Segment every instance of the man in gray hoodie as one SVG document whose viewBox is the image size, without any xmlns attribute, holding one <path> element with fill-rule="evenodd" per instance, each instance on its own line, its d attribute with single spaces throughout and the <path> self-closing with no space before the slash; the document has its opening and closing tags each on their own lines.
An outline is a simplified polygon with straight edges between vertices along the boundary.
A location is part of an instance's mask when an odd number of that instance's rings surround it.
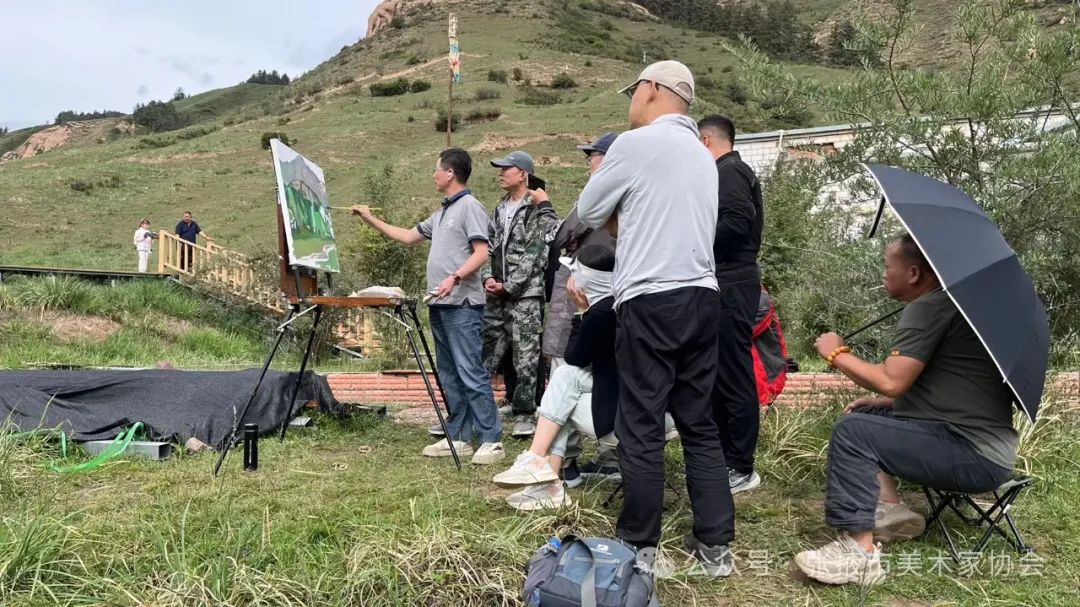
<svg viewBox="0 0 1080 607">
<path fill-rule="evenodd" d="M 734 510 L 722 448 L 710 398 L 717 370 L 718 294 L 713 247 L 718 217 L 718 175 L 712 158 L 700 141 L 696 123 L 686 115 L 694 96 L 693 76 L 686 66 L 673 60 L 650 64 L 625 91 L 632 96 L 629 114 L 632 130 L 619 136 L 580 196 L 577 209 L 582 223 L 595 229 L 606 226 L 619 234 L 613 285 L 619 322 L 616 356 L 620 386 L 616 432 L 625 499 L 617 527 L 619 537 L 641 549 L 659 545 L 664 483 L 664 413 L 670 410 L 682 439 L 694 524 L 684 543 L 708 575 L 727 576 L 734 570 L 730 544 L 734 537 Z"/>
</svg>

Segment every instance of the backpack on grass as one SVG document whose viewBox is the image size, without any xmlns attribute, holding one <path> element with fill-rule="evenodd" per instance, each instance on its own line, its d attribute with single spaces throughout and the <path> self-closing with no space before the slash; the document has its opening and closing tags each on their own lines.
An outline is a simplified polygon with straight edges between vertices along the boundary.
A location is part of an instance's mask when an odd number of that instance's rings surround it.
<svg viewBox="0 0 1080 607">
<path fill-rule="evenodd" d="M 542 547 L 528 562 L 523 598 L 527 607 L 659 607 L 659 602 L 655 595 L 655 584 L 651 569 L 651 562 L 645 567 L 638 567 L 638 552 L 632 547 L 616 539 L 600 538 L 582 538 L 568 534 L 561 541 L 555 537 Z"/>
</svg>

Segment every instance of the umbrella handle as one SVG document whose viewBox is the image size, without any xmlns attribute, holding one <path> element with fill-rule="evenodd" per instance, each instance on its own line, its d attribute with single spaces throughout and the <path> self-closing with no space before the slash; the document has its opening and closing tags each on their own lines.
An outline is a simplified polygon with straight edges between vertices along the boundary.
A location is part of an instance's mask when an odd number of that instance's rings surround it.
<svg viewBox="0 0 1080 607">
<path fill-rule="evenodd" d="M 871 322 L 848 334 L 843 336 L 843 340 L 847 341 L 859 334 L 900 313 L 904 308 L 902 305 L 901 307 Z"/>
</svg>

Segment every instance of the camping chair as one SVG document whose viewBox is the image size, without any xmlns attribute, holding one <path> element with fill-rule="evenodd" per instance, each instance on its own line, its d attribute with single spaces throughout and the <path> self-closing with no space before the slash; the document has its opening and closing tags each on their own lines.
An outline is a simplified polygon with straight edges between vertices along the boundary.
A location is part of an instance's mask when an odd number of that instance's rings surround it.
<svg viewBox="0 0 1080 607">
<path fill-rule="evenodd" d="M 1035 480 L 1028 476 L 1018 476 L 1006 482 L 992 492 L 995 501 L 986 509 L 976 501 L 972 495 L 959 492 L 943 491 L 922 487 L 932 512 L 927 520 L 927 530 L 935 521 L 945 536 L 952 557 L 957 563 L 961 562 L 960 554 L 951 534 L 941 518 L 947 508 L 952 510 L 967 524 L 974 527 L 988 526 L 971 553 L 980 554 L 995 532 L 1006 540 L 1021 554 L 1028 554 L 1035 551 L 1026 544 L 1011 515 L 1010 508 L 1021 492 L 1033 484 Z M 972 516 L 963 512 L 965 506 L 970 507 L 978 516 Z M 1006 523 L 1012 536 L 1001 527 L 1002 520 Z"/>
<path fill-rule="evenodd" d="M 672 492 L 677 500 L 681 500 L 683 496 L 679 489 L 672 483 L 672 475 L 678 473 L 669 467 L 667 458 L 665 456 L 665 482 L 666 488 Z M 602 502 L 603 507 L 608 507 L 622 492 L 624 487 L 624 483 L 621 479 L 616 487 L 606 499 Z M 665 444 L 672 442 L 676 439 L 667 440 Z"/>
</svg>

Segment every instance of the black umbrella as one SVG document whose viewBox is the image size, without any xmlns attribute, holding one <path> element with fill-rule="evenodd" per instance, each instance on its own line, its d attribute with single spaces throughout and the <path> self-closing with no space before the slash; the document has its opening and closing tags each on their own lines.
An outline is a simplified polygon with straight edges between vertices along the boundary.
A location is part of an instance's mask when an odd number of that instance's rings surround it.
<svg viewBox="0 0 1080 607">
<path fill-rule="evenodd" d="M 1045 307 L 1036 294 L 1033 282 L 996 226 L 973 199 L 951 185 L 909 171 L 881 165 L 865 165 L 884 194 L 869 236 L 876 231 L 887 202 L 924 254 L 939 278 L 944 289 L 984 345 L 1024 412 L 1034 422 L 1043 392 L 1049 352 L 1049 329 Z"/>
</svg>

